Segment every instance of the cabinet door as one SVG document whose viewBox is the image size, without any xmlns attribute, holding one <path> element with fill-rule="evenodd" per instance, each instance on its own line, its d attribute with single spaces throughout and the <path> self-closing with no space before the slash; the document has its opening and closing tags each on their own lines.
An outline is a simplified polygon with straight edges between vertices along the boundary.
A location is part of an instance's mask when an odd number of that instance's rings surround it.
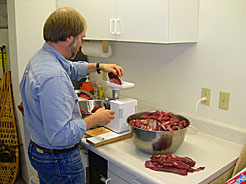
<svg viewBox="0 0 246 184">
<path fill-rule="evenodd" d="M 110 178 L 105 181 L 107 181 L 106 184 L 129 184 L 129 183 L 119 177 L 112 173 L 113 172 L 108 171 L 108 178 Z"/>
<path fill-rule="evenodd" d="M 120 24 L 120 33 L 117 39 L 123 41 L 144 42 L 159 43 L 163 43 L 168 42 L 168 0 L 157 0 L 153 1 L 145 0 L 117 0 L 117 18 L 119 19 L 118 23 Z"/>
<path fill-rule="evenodd" d="M 116 6 L 115 0 L 82 0 L 82 14 L 85 18 L 87 22 L 87 27 L 86 38 L 84 39 L 99 40 L 114 40 L 116 39 L 115 34 L 110 33 L 110 29 L 114 32 L 115 23 L 114 19 L 116 18 L 115 10 L 115 6 Z M 111 23 L 111 28 L 110 26 Z"/>
<path fill-rule="evenodd" d="M 88 26 L 86 35 L 86 39 L 97 40 L 114 40 L 132 42 L 161 43 L 174 43 L 197 42 L 197 36 L 199 1 L 197 0 L 188 0 L 184 1 L 176 0 L 157 0 L 153 1 L 145 0 L 82 0 L 82 14 L 86 18 Z M 59 0 L 62 1 L 66 0 Z"/>
<path fill-rule="evenodd" d="M 170 0 L 169 3 L 169 43 L 180 43 L 197 42 L 198 36 L 199 8 L 199 1 L 197 0 L 187 0 L 183 1 L 177 0 Z"/>
<path fill-rule="evenodd" d="M 127 171 L 125 169 L 118 166 L 111 162 L 108 162 L 108 176 L 109 184 L 141 184 L 145 184 L 147 183 L 141 180 L 143 179 L 138 178 Z"/>
</svg>

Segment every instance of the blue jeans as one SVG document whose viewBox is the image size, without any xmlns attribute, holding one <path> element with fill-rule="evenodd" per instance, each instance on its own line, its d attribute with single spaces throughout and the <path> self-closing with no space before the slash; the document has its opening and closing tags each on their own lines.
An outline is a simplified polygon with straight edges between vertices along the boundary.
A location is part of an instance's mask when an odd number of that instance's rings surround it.
<svg viewBox="0 0 246 184">
<path fill-rule="evenodd" d="M 43 152 L 37 151 L 37 149 L 35 145 L 34 145 L 32 141 L 31 140 L 29 145 L 28 152 L 28 153 L 30 161 L 34 169 L 38 172 L 40 183 L 41 184 L 84 184 L 85 182 L 85 173 L 84 169 L 80 155 L 80 149 L 78 148 L 70 152 L 64 153 Z"/>
</svg>

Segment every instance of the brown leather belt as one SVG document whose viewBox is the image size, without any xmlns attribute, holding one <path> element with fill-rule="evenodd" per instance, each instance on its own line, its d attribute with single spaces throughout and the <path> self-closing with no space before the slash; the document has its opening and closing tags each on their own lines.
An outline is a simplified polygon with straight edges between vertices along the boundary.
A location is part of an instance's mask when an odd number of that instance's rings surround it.
<svg viewBox="0 0 246 184">
<path fill-rule="evenodd" d="M 71 148 L 64 149 L 58 150 L 60 149 L 52 149 L 53 151 L 53 153 L 65 153 L 75 150 L 77 147 L 78 149 L 78 143 L 76 144 Z M 33 142 L 33 146 L 34 144 L 35 146 L 43 151 L 47 152 L 51 152 L 51 149 L 48 149 L 40 146 Z"/>
</svg>

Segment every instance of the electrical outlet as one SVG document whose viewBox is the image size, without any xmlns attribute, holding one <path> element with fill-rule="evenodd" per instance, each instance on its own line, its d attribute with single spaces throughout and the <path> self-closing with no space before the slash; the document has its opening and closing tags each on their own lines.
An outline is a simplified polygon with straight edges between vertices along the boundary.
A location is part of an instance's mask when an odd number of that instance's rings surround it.
<svg viewBox="0 0 246 184">
<path fill-rule="evenodd" d="M 205 88 L 203 87 L 201 92 L 201 96 L 202 98 L 205 97 L 208 99 L 206 101 L 202 101 L 201 103 L 206 105 L 210 105 L 210 103 L 211 89 L 209 88 Z"/>
<path fill-rule="evenodd" d="M 220 109 L 223 109 L 228 110 L 229 108 L 230 93 L 231 92 L 220 91 L 219 106 Z"/>
</svg>

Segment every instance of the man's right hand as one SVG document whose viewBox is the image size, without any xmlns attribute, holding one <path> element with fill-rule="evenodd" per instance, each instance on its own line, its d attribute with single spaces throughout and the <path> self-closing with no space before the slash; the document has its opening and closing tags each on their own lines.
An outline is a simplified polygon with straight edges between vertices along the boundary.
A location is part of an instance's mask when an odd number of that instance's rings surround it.
<svg viewBox="0 0 246 184">
<path fill-rule="evenodd" d="M 98 125 L 99 126 L 103 126 L 109 124 L 111 120 L 115 118 L 114 116 L 115 112 L 116 111 L 110 110 L 108 110 L 103 107 L 103 108 L 98 109 L 95 113 L 85 118 L 84 119 L 86 123 L 87 127 L 87 130 L 93 127 Z"/>
</svg>

